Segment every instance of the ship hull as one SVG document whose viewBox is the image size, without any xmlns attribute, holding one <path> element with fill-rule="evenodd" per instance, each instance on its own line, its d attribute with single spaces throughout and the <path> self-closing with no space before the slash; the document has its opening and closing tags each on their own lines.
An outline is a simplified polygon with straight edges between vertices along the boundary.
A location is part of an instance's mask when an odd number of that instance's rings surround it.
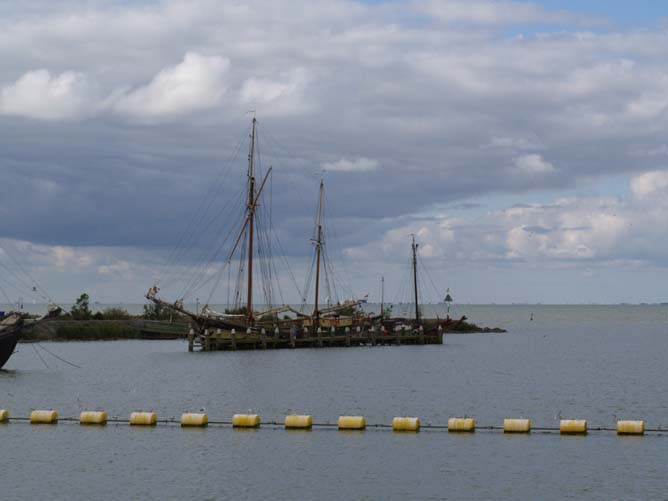
<svg viewBox="0 0 668 501">
<path fill-rule="evenodd" d="M 4 366 L 14 352 L 16 346 L 20 336 L 21 327 L 17 326 L 7 330 L 8 331 L 0 331 L 0 370 Z"/>
</svg>

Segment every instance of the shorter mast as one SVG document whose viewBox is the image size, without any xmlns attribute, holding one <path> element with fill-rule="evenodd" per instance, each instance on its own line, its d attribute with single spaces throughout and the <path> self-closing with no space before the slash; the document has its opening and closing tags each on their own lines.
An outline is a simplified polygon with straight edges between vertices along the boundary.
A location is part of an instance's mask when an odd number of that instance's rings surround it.
<svg viewBox="0 0 668 501">
<path fill-rule="evenodd" d="M 321 179 L 319 193 L 319 201 L 317 217 L 317 231 L 315 243 L 316 249 L 316 266 L 315 289 L 315 296 L 313 316 L 314 318 L 314 326 L 319 325 L 319 289 L 320 267 L 322 240 L 322 217 L 323 203 L 324 181 L 325 180 Z"/>
<path fill-rule="evenodd" d="M 415 314 L 416 328 L 418 328 L 420 319 L 419 311 L 418 294 L 417 271 L 417 251 L 418 245 L 415 241 L 415 236 L 411 234 L 412 238 L 412 258 L 413 272 L 414 292 L 415 310 Z"/>
<path fill-rule="evenodd" d="M 381 301 L 380 306 L 381 320 L 385 319 L 384 318 L 384 276 L 382 276 L 381 279 Z"/>
</svg>

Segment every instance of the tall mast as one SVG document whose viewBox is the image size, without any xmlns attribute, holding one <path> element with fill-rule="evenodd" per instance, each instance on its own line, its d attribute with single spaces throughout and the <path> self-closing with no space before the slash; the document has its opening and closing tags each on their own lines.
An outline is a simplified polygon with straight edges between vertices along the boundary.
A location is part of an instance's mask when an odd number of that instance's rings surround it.
<svg viewBox="0 0 668 501">
<path fill-rule="evenodd" d="M 252 129 L 249 159 L 249 165 L 248 176 L 249 180 L 248 193 L 248 222 L 249 228 L 248 251 L 248 277 L 247 304 L 246 319 L 249 326 L 253 324 L 252 296 L 253 262 L 253 244 L 254 230 L 255 190 L 254 165 L 254 150 L 255 138 L 256 118 L 254 117 L 252 121 Z"/>
<path fill-rule="evenodd" d="M 381 279 L 381 301 L 380 305 L 381 319 L 382 321 L 384 318 L 384 276 L 382 276 Z"/>
<path fill-rule="evenodd" d="M 324 181 L 325 180 L 321 179 L 319 193 L 319 201 L 317 217 L 317 234 L 315 242 L 316 250 L 316 269 L 314 310 L 313 315 L 315 319 L 315 323 L 319 325 L 319 290 L 320 268 L 322 237 L 322 217 L 323 203 Z"/>
<path fill-rule="evenodd" d="M 417 271 L 417 252 L 418 244 L 416 244 L 414 235 L 412 235 L 412 255 L 413 273 L 414 289 L 415 307 L 415 311 L 416 329 L 419 325 L 419 311 L 418 294 Z"/>
</svg>

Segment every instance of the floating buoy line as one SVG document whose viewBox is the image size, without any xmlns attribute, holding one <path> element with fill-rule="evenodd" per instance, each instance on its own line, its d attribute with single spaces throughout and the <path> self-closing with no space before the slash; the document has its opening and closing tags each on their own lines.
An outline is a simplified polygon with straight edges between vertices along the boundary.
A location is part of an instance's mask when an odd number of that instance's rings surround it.
<svg viewBox="0 0 668 501">
<path fill-rule="evenodd" d="M 60 422 L 77 423 L 88 425 L 126 424 L 138 427 L 149 427 L 161 425 L 179 425 L 183 427 L 205 427 L 210 425 L 227 426 L 244 429 L 266 427 L 309 430 L 316 428 L 336 428 L 340 430 L 391 429 L 396 432 L 417 432 L 424 430 L 445 431 L 464 434 L 479 431 L 501 431 L 508 434 L 528 434 L 532 432 L 557 433 L 564 435 L 585 435 L 589 432 L 614 432 L 621 435 L 668 434 L 668 428 L 645 428 L 645 420 L 618 420 L 615 427 L 588 427 L 587 420 L 573 419 L 563 419 L 559 421 L 559 426 L 533 427 L 530 419 L 520 418 L 505 418 L 502 425 L 476 425 L 474 417 L 450 418 L 447 424 L 421 424 L 419 417 L 394 417 L 391 424 L 367 424 L 365 416 L 339 416 L 337 423 L 315 423 L 311 415 L 286 415 L 283 421 L 274 420 L 262 422 L 258 414 L 235 414 L 231 420 L 209 420 L 208 414 L 187 412 L 182 414 L 181 418 L 159 419 L 157 413 L 152 411 L 144 411 L 132 412 L 128 418 L 109 417 L 105 411 L 82 411 L 79 417 L 67 417 L 61 418 L 56 410 L 35 410 L 27 417 L 12 417 L 7 409 L 0 409 L 0 424 L 7 424 L 11 422 L 22 422 L 38 425 L 54 425 Z"/>
</svg>

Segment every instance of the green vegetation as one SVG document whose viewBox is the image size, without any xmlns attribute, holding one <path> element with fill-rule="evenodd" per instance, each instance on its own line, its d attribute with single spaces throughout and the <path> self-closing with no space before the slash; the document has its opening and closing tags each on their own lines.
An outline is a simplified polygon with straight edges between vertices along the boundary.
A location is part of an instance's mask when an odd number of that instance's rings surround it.
<svg viewBox="0 0 668 501">
<path fill-rule="evenodd" d="M 247 311 L 247 307 L 245 306 L 240 306 L 242 307 L 232 308 L 226 308 L 225 311 L 226 314 L 235 315 L 246 315 Z"/>
<path fill-rule="evenodd" d="M 73 319 L 80 320 L 90 320 L 93 316 L 91 309 L 90 311 L 89 304 L 90 298 L 88 294 L 84 292 L 77 299 L 74 306 L 70 309 L 70 314 Z"/>
<path fill-rule="evenodd" d="M 473 323 L 468 322 L 464 321 L 456 322 L 454 324 L 447 328 L 447 332 L 462 333 L 502 333 L 507 331 L 505 329 L 497 328 L 481 327 Z"/>
<path fill-rule="evenodd" d="M 163 307 L 162 305 L 153 303 L 143 305 L 143 313 L 142 317 L 147 320 L 154 320 L 167 321 L 171 320 L 173 316 L 173 312 L 168 308 Z"/>
<path fill-rule="evenodd" d="M 73 324 L 68 322 L 55 327 L 55 332 L 51 338 L 55 340 L 89 340 L 138 339 L 142 337 L 140 330 L 128 324 L 122 323 L 116 323 L 96 322 L 93 324 L 90 322 L 82 322 L 79 324 Z"/>
<path fill-rule="evenodd" d="M 109 307 L 102 311 L 103 312 L 98 312 L 94 315 L 94 319 L 99 320 L 129 320 L 131 317 L 129 313 L 126 309 L 118 307 Z"/>
</svg>

